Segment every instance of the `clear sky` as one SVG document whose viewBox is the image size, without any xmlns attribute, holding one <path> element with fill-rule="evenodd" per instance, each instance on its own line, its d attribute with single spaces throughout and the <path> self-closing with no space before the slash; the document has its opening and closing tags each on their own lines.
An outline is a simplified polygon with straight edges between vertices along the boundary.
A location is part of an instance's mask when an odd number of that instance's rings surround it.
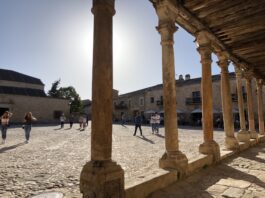
<svg viewBox="0 0 265 198">
<path fill-rule="evenodd" d="M 82 99 L 91 98 L 93 29 L 93 16 L 91 12 L 92 0 L 0 0 L 0 68 L 14 70 L 29 75 L 40 78 L 45 85 L 46 92 L 51 86 L 52 82 L 61 78 L 61 86 L 74 86 Z M 155 11 L 151 3 L 147 0 L 116 0 L 116 14 L 114 17 L 114 44 L 113 48 L 114 52 L 114 88 L 118 90 L 121 94 L 162 83 L 162 58 L 160 42 L 160 36 L 155 28 L 158 22 Z M 199 55 L 196 49 L 193 37 L 187 33 L 183 29 L 179 28 L 174 37 L 175 41 L 175 68 L 177 76 L 180 74 L 191 74 L 191 78 L 202 76 Z M 212 74 L 217 74 L 221 70 L 215 65 L 216 57 L 213 56 Z"/>
</svg>

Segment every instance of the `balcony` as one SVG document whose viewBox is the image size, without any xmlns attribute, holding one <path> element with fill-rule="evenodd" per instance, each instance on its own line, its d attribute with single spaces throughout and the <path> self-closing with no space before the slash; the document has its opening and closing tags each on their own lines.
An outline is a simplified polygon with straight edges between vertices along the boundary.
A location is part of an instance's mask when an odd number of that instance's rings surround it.
<svg viewBox="0 0 265 198">
<path fill-rule="evenodd" d="M 156 102 L 157 106 L 163 106 L 163 100 L 157 100 Z"/>
<path fill-rule="evenodd" d="M 118 103 L 120 104 L 116 104 L 115 107 L 116 110 L 128 109 L 128 106 L 124 103 Z"/>
<path fill-rule="evenodd" d="M 197 105 L 201 104 L 201 97 L 194 97 L 190 98 L 186 98 L 186 105 Z"/>
</svg>

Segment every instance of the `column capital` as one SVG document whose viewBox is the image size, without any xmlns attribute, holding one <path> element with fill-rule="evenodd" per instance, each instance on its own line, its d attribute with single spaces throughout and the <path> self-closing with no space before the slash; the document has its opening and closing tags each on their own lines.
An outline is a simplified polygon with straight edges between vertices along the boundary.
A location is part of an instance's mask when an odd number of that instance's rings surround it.
<svg viewBox="0 0 265 198">
<path fill-rule="evenodd" d="M 246 71 L 245 70 L 244 75 L 245 79 L 248 81 L 252 80 L 254 72 L 253 74 L 253 71 L 250 69 Z"/>
<path fill-rule="evenodd" d="M 217 52 L 216 54 L 219 60 L 220 61 L 217 61 L 218 66 L 220 67 L 222 71 L 226 70 L 228 69 L 229 61 L 228 59 L 229 57 L 228 53 L 225 51 L 219 51 L 221 52 Z"/>
<path fill-rule="evenodd" d="M 160 34 L 161 36 L 161 44 L 164 45 L 173 45 L 174 43 L 173 34 L 177 31 L 178 27 L 175 25 L 175 21 L 176 15 L 170 8 L 171 8 L 172 2 L 171 0 L 160 0 L 155 2 L 156 13 L 157 13 L 159 21 L 158 25 L 156 28 Z"/>
<path fill-rule="evenodd" d="M 103 12 L 107 11 L 113 15 L 111 16 L 115 15 L 115 7 L 114 9 L 115 4 L 115 0 L 93 0 L 93 6 L 91 10 L 94 15 L 100 10 L 105 11 Z"/>
<path fill-rule="evenodd" d="M 173 22 L 167 21 L 169 22 L 163 22 L 165 23 L 161 24 L 157 27 L 156 28 L 160 34 L 161 36 L 161 45 L 173 45 L 174 43 L 174 39 L 173 34 L 177 31 L 178 27 L 176 26 L 174 22 Z"/>
<path fill-rule="evenodd" d="M 238 65 L 234 64 L 234 66 L 236 77 L 240 77 L 241 79 L 242 75 L 242 71 L 240 67 Z"/>
<path fill-rule="evenodd" d="M 199 52 L 201 56 L 201 63 L 205 62 L 209 62 L 211 63 L 212 61 L 211 56 L 212 50 L 211 46 L 199 46 L 197 49 L 198 53 Z"/>
<path fill-rule="evenodd" d="M 196 38 L 196 43 L 197 41 L 198 46 L 202 47 L 203 46 L 211 46 L 211 41 L 209 37 L 209 33 L 207 31 L 203 30 L 200 31 L 195 34 Z"/>
<path fill-rule="evenodd" d="M 165 21 L 167 22 L 160 23 L 159 26 L 156 27 L 157 31 L 161 34 L 166 33 L 171 33 L 171 34 L 175 33 L 178 29 L 178 28 L 175 24 L 175 22 L 171 21 Z"/>
<path fill-rule="evenodd" d="M 264 80 L 262 79 L 256 79 L 257 89 L 261 89 L 262 91 L 262 87 L 264 83 Z"/>
</svg>

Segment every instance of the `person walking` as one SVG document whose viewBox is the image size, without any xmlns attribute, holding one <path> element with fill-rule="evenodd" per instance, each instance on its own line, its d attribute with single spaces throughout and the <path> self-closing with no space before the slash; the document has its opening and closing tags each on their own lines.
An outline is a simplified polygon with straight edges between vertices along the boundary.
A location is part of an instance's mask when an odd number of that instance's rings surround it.
<svg viewBox="0 0 265 198">
<path fill-rule="evenodd" d="M 78 122 L 79 120 L 79 126 L 80 126 L 79 130 L 82 130 L 83 126 L 83 117 L 80 113 L 79 117 Z"/>
<path fill-rule="evenodd" d="M 138 128 L 139 128 L 141 136 L 143 136 L 142 133 L 141 125 L 142 123 L 142 119 L 140 115 L 139 116 L 139 112 L 137 112 L 134 120 L 135 124 L 135 130 L 134 135 L 135 137 Z"/>
<path fill-rule="evenodd" d="M 64 127 L 64 123 L 66 119 L 65 115 L 64 114 L 63 112 L 60 117 L 60 121 L 61 127 L 62 129 Z"/>
<path fill-rule="evenodd" d="M 9 124 L 9 120 L 12 116 L 12 113 L 7 111 L 3 112 L 5 113 L 0 117 L 1 122 L 1 126 L 2 140 L 2 144 L 5 144 L 6 139 L 7 129 Z"/>
<path fill-rule="evenodd" d="M 74 115 L 72 113 L 69 118 L 70 130 L 72 128 L 74 120 Z"/>
<path fill-rule="evenodd" d="M 121 117 L 121 125 L 124 126 L 126 121 L 124 112 Z"/>
<path fill-rule="evenodd" d="M 158 135 L 159 134 L 159 130 L 160 120 L 160 116 L 156 111 L 155 113 L 155 131 Z"/>
<path fill-rule="evenodd" d="M 152 134 L 154 134 L 155 128 L 155 116 L 153 113 L 150 118 L 150 122 L 152 130 Z"/>
<path fill-rule="evenodd" d="M 32 112 L 27 112 L 25 115 L 24 120 L 24 124 L 25 138 L 25 140 L 26 138 L 25 143 L 28 143 L 29 142 L 30 134 L 32 126 L 32 122 L 37 120 L 32 114 Z"/>
<path fill-rule="evenodd" d="M 82 125 L 83 128 L 82 129 L 83 132 L 86 128 L 87 124 L 87 120 L 86 116 L 83 116 Z"/>
</svg>

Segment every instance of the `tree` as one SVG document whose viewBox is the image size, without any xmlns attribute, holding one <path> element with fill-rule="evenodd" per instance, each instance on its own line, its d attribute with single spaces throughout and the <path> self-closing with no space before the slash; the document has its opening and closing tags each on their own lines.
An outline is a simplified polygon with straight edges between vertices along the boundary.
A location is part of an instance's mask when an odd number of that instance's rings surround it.
<svg viewBox="0 0 265 198">
<path fill-rule="evenodd" d="M 53 83 L 51 88 L 48 92 L 48 95 L 52 97 L 59 98 L 64 98 L 69 100 L 70 104 L 70 112 L 80 112 L 82 108 L 82 104 L 81 99 L 79 95 L 76 91 L 74 87 L 71 86 L 67 87 L 60 87 L 59 89 L 60 80 L 61 79 L 57 80 Z"/>
<path fill-rule="evenodd" d="M 53 83 L 52 82 L 52 87 L 51 88 L 48 92 L 48 96 L 55 97 L 60 97 L 59 92 L 59 88 L 60 80 L 61 79 L 57 80 Z"/>
<path fill-rule="evenodd" d="M 76 91 L 74 87 L 70 86 L 68 87 L 62 87 L 58 90 L 59 94 L 60 97 L 64 98 L 69 99 L 70 103 L 70 112 L 78 112 L 80 111 L 82 107 L 82 103 L 79 95 Z"/>
</svg>

